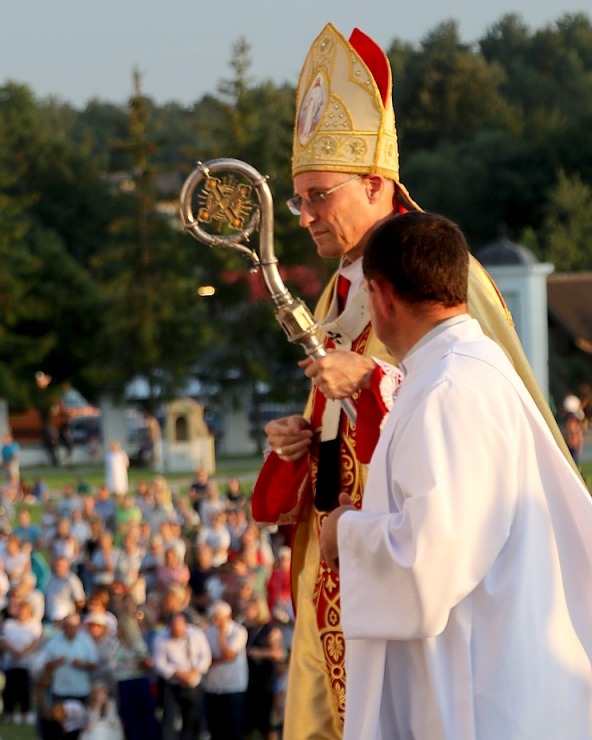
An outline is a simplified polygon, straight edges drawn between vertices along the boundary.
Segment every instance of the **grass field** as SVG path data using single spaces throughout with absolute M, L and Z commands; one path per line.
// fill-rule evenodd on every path
M 0 723 L 0 740 L 35 740 L 38 736 L 34 727 L 23 724 L 21 725 L 16 725 Z
M 21 478 L 31 485 L 39 476 L 47 485 L 50 492 L 59 493 L 66 484 L 76 484 L 80 478 L 85 481 L 95 490 L 97 486 L 104 482 L 104 468 L 102 464 L 87 464 L 67 466 L 53 467 L 49 466 L 29 467 L 21 469 Z M 256 456 L 246 458 L 238 458 L 218 459 L 213 476 L 222 486 L 230 476 L 236 475 L 243 482 L 246 492 L 255 479 L 261 464 L 261 459 Z M 150 480 L 159 475 L 163 475 L 175 493 L 183 493 L 187 491 L 194 477 L 192 473 L 161 473 L 155 470 L 148 468 L 132 466 L 129 470 L 129 479 L 131 489 L 139 480 Z

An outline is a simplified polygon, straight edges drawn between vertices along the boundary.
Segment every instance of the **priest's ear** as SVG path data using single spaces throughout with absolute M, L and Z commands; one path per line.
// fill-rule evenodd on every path
M 392 320 L 396 307 L 395 295 L 392 286 L 385 280 L 381 278 L 374 278 L 365 280 L 366 288 L 369 297 L 369 301 L 372 323 L 376 325 L 377 321 Z

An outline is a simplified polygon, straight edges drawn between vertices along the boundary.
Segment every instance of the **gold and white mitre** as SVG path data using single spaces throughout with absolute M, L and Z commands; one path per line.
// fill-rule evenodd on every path
M 294 137 L 292 175 L 308 171 L 333 171 L 364 174 L 376 173 L 399 183 L 399 165 L 397 137 L 392 99 L 392 76 L 388 58 L 376 43 L 356 28 L 349 41 L 331 24 L 327 24 L 312 44 L 303 66 L 298 83 Z

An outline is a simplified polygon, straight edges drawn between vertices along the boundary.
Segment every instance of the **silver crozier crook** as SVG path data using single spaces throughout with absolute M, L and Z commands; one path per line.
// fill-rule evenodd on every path
M 209 246 L 239 251 L 251 260 L 254 270 L 260 270 L 272 299 L 277 309 L 275 315 L 290 342 L 302 345 L 307 355 L 317 360 L 327 354 L 318 335 L 318 326 L 306 304 L 298 298 L 293 298 L 281 279 L 274 250 L 273 219 L 273 199 L 266 178 L 245 162 L 229 158 L 220 158 L 203 163 L 199 163 L 184 183 L 180 198 L 180 214 L 184 229 L 199 241 Z M 355 423 L 356 411 L 351 399 L 342 399 L 341 403 L 350 420 Z M 254 231 L 259 231 L 259 252 L 247 245 Z M 254 188 L 257 195 L 258 205 L 254 204 L 250 198 Z M 194 198 L 198 207 L 196 217 L 193 211 Z M 195 197 L 195 191 L 201 184 L 201 188 Z M 242 176 L 242 181 L 237 180 L 236 174 Z M 222 176 L 215 176 L 219 172 L 227 173 Z M 217 233 L 205 229 L 206 225 Z

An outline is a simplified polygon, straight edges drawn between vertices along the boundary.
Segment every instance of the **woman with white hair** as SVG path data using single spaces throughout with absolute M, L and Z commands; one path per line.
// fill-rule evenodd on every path
M 3 652 L 2 668 L 4 672 L 6 681 L 3 694 L 4 708 L 4 721 L 9 722 L 14 720 L 18 725 L 23 717 L 30 724 L 34 723 L 35 716 L 31 709 L 32 688 L 31 679 L 31 665 L 37 650 L 41 647 L 43 630 L 41 620 L 35 617 L 31 603 L 25 600 L 19 604 L 17 618 L 4 620 L 0 641 L 0 647 Z M 18 706 L 23 714 L 16 710 Z

